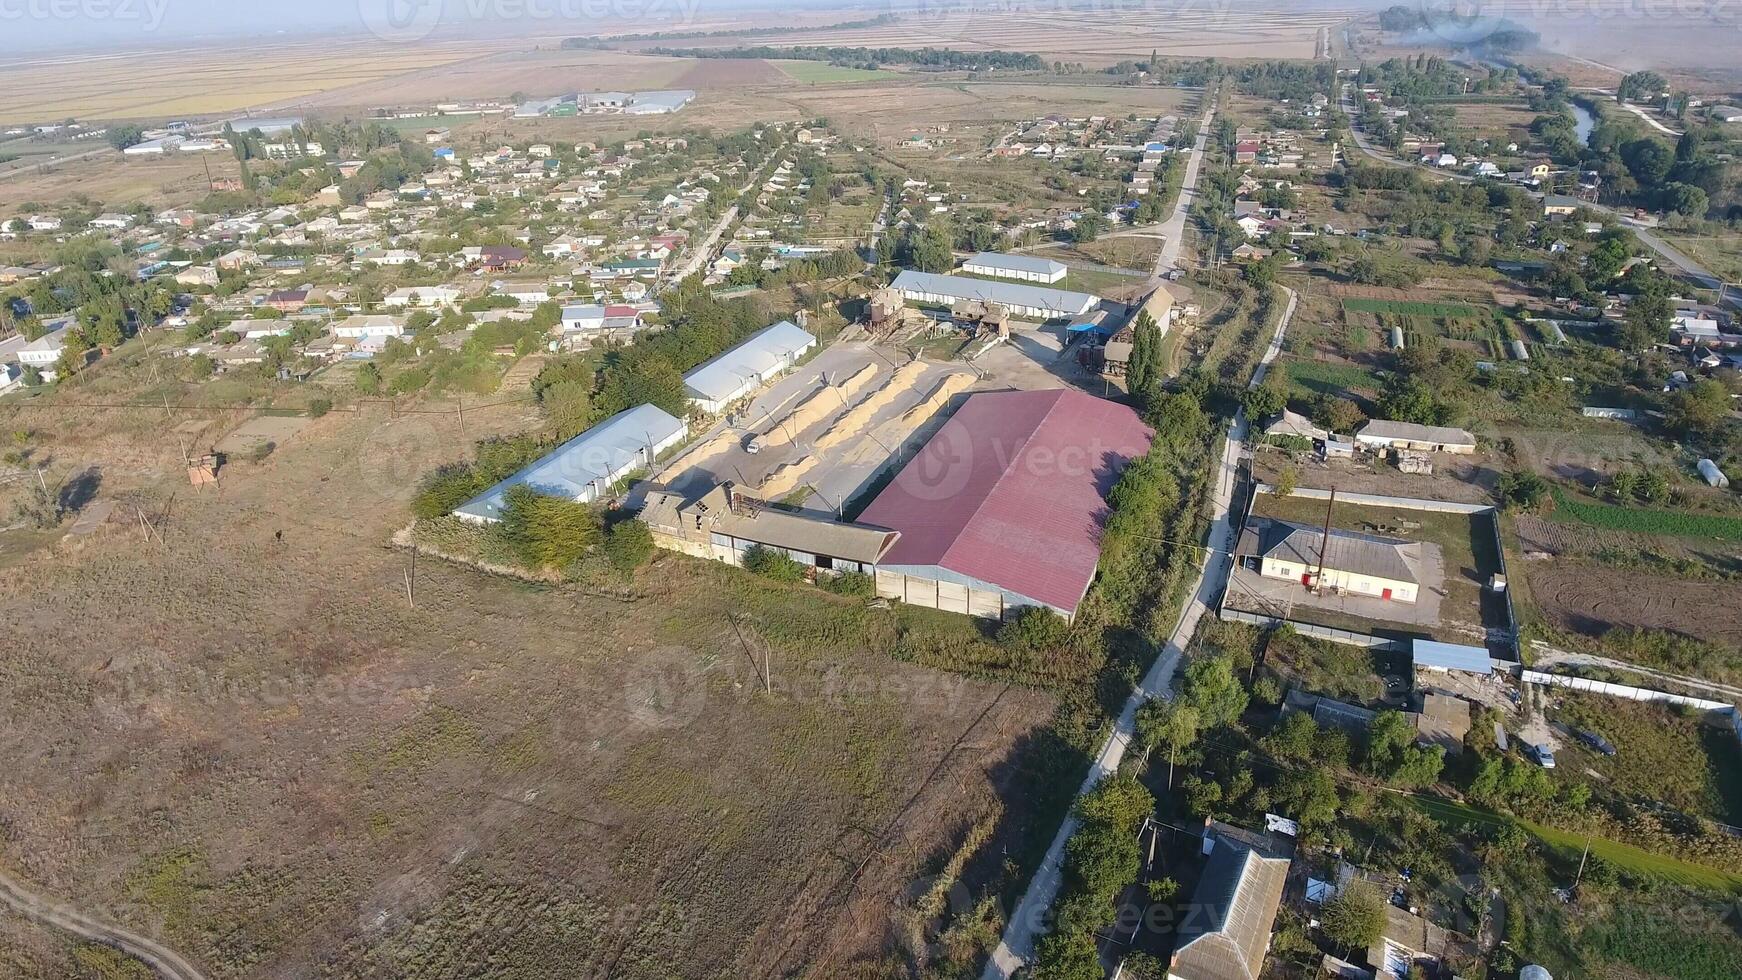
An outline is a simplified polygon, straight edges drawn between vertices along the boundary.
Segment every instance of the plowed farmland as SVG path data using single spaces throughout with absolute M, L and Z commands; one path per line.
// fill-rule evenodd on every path
M 1554 562 L 1528 565 L 1528 574 L 1533 598 L 1546 617 L 1560 627 L 1595 637 L 1610 629 L 1628 627 L 1670 630 L 1716 644 L 1742 648 L 1742 602 L 1738 602 L 1738 588 L 1734 583 L 1690 581 L 1579 563 Z

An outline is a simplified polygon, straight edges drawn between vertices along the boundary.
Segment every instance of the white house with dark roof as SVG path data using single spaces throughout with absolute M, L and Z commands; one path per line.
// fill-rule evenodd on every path
M 1327 535 L 1323 529 L 1279 520 L 1269 520 L 1262 525 L 1253 522 L 1258 535 L 1256 552 L 1262 577 L 1299 582 L 1304 586 L 1319 585 L 1328 590 L 1409 603 L 1415 603 L 1422 578 L 1422 545 L 1418 542 L 1334 529 Z M 1322 567 L 1323 582 L 1316 581 Z

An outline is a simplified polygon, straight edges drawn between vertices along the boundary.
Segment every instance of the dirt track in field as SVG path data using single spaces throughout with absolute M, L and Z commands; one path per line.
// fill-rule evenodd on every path
M 1742 589 L 1733 583 L 1689 581 L 1579 563 L 1556 562 L 1530 566 L 1528 572 L 1532 594 L 1546 617 L 1557 625 L 1593 637 L 1613 628 L 1628 627 L 1669 630 L 1716 644 L 1742 647 Z

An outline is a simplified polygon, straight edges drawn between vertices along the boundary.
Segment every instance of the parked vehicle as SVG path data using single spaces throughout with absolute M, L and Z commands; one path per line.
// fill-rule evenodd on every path
M 1545 745 L 1527 745 L 1526 750 L 1529 757 L 1540 766 L 1545 769 L 1555 769 L 1556 763 L 1552 750 Z
M 1580 740 L 1593 749 L 1608 757 L 1614 757 L 1617 753 L 1615 746 L 1598 733 L 1588 730 L 1576 730 L 1576 735 Z

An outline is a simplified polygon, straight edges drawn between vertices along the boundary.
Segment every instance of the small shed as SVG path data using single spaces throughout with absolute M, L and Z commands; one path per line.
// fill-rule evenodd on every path
M 1493 671 L 1493 661 L 1485 648 L 1420 639 L 1414 639 L 1412 645 L 1412 660 L 1417 671 L 1451 672 L 1455 671 L 1489 676 Z

